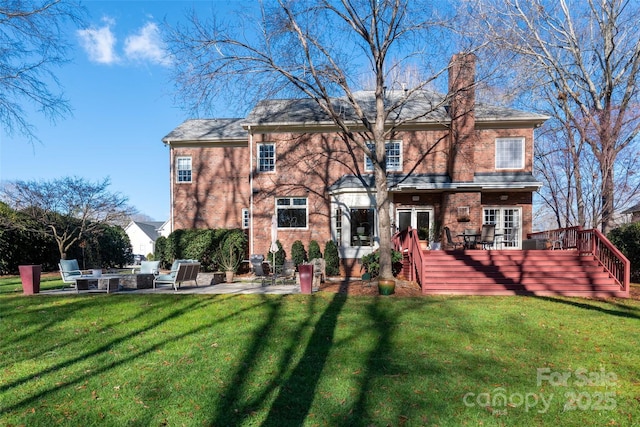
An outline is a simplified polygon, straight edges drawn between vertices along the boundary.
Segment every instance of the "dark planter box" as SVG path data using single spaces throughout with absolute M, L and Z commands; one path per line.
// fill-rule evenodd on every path
M 39 293 L 40 289 L 41 265 L 20 265 L 19 268 L 23 289 L 23 293 L 26 295 L 31 295 Z
M 312 294 L 313 272 L 313 265 L 309 264 L 300 264 L 298 268 L 300 280 L 301 293 L 306 294 Z

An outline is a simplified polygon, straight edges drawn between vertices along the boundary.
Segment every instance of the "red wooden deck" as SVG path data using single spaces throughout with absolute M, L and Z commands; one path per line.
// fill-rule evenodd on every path
M 423 281 L 421 285 L 423 294 L 517 295 L 553 295 L 591 297 L 628 297 L 628 295 L 592 255 L 581 255 L 575 250 L 468 250 L 466 251 L 424 251 L 423 264 Z
M 415 231 L 410 229 L 394 236 L 395 247 L 404 253 L 404 275 L 420 284 L 423 294 L 513 295 L 553 295 L 587 297 L 629 297 L 630 262 L 598 230 L 583 230 L 578 227 L 543 232 L 547 238 L 555 239 L 562 235 L 564 250 L 421 250 Z

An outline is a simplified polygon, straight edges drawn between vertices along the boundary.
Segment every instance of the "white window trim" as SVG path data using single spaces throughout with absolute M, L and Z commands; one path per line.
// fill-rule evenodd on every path
M 276 150 L 276 144 L 272 142 L 264 142 L 256 144 L 257 164 L 257 171 L 260 173 L 272 173 L 276 172 L 276 161 L 277 157 Z M 261 170 L 261 163 L 260 148 L 264 146 L 273 146 L 273 170 Z
M 308 197 L 298 197 L 293 196 L 289 197 L 277 197 L 275 201 L 275 214 L 277 219 L 279 205 L 278 204 L 278 200 L 289 199 L 293 200 L 294 199 L 303 199 L 307 202 L 304 206 L 306 218 L 305 219 L 306 226 L 302 227 L 282 227 L 278 226 L 278 230 L 305 230 L 309 229 L 309 201 Z M 296 207 L 302 209 L 302 205 L 295 205 L 291 204 L 290 207 Z
M 385 151 L 388 144 L 399 144 L 399 163 L 397 168 L 387 168 L 387 171 L 403 171 L 403 145 L 402 140 L 389 140 L 385 142 Z M 373 162 L 364 154 L 364 172 L 373 172 Z M 375 147 L 373 141 L 369 141 L 365 143 L 372 149 Z M 388 155 L 387 160 L 388 162 Z
M 242 217 L 241 221 L 242 225 L 242 229 L 249 229 L 249 222 L 250 224 L 249 217 L 249 209 L 245 208 L 243 208 L 241 212 Z
M 193 164 L 192 157 L 190 156 L 177 156 L 175 159 L 175 181 L 177 184 L 181 184 L 192 183 L 193 181 Z M 186 181 L 181 181 L 179 178 L 180 174 L 179 173 L 179 168 L 180 160 L 182 160 L 183 159 L 188 159 L 190 168 L 189 167 L 190 175 L 190 180 Z M 182 169 L 185 170 L 187 169 Z
M 518 206 L 498 206 L 488 205 L 482 207 L 482 221 L 484 225 L 484 220 L 487 210 L 495 210 L 499 211 L 499 216 L 498 223 L 496 223 L 496 233 L 500 234 L 504 233 L 504 210 L 513 210 L 518 211 L 518 222 L 515 226 L 518 228 L 518 232 L 519 238 L 516 246 L 509 248 L 510 249 L 518 250 L 521 249 L 521 245 L 523 234 L 523 229 L 522 231 L 523 223 L 523 211 L 522 207 Z M 495 245 L 499 246 L 502 236 L 497 236 Z
M 496 170 L 505 170 L 524 169 L 525 165 L 525 137 L 503 137 L 501 138 L 496 138 L 495 143 L 495 166 Z M 499 141 L 519 141 L 521 144 L 521 152 L 520 165 L 516 167 L 498 167 L 498 159 L 499 149 L 498 145 Z

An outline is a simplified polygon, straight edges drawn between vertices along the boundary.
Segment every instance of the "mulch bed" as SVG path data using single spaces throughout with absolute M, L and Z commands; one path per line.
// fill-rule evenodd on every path
M 377 284 L 377 281 L 373 280 L 369 281 L 351 281 L 347 283 L 339 282 L 328 282 L 322 283 L 319 287 L 319 291 L 324 292 L 338 293 L 352 295 L 363 295 L 372 296 L 379 295 Z M 396 280 L 395 292 L 389 297 L 417 297 L 422 295 L 420 287 L 417 283 L 400 278 Z

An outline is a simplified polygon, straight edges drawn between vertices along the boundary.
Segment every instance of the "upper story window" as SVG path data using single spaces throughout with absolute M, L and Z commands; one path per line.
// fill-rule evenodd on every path
M 298 198 L 293 197 L 289 198 L 280 198 L 276 199 L 277 219 L 278 228 L 306 228 L 307 226 L 308 211 L 307 198 Z
M 192 161 L 191 157 L 176 157 L 176 181 L 179 183 L 187 183 L 192 182 Z
M 521 137 L 515 137 L 513 138 L 500 138 L 496 139 L 496 156 L 495 154 L 496 169 L 524 169 L 524 154 L 525 140 Z
M 387 171 L 402 171 L 402 142 L 398 140 L 393 141 L 387 141 L 385 145 L 386 145 L 386 167 Z M 365 155 L 365 171 L 369 172 L 373 171 L 373 165 L 370 159 Z M 367 145 L 370 150 L 374 149 L 374 142 L 368 142 Z
M 257 144 L 258 154 L 258 172 L 271 172 L 275 171 L 275 144 L 271 143 L 264 143 L 262 144 Z

